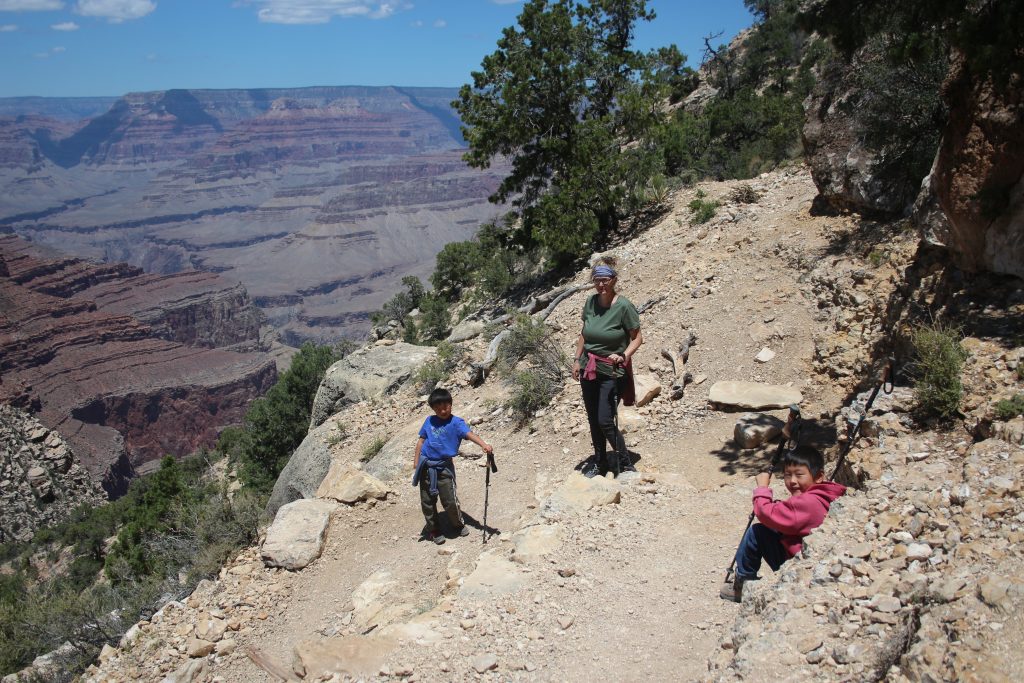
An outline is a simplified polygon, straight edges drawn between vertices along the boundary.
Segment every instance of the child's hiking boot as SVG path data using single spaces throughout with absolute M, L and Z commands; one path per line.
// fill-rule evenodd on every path
M 463 525 L 458 531 L 457 536 L 460 537 L 464 537 L 469 536 L 470 532 L 467 525 Z
M 732 582 L 725 582 L 720 590 L 720 597 L 723 599 L 738 603 L 741 602 L 743 587 L 746 582 L 747 581 L 738 577 Z
M 586 464 L 582 471 L 583 475 L 588 478 L 593 478 L 597 476 L 603 476 L 607 473 L 607 469 L 604 463 L 604 458 L 598 455 L 594 455 Z
M 620 473 L 629 472 L 635 472 L 637 471 L 631 459 L 628 455 L 626 455 L 619 458 L 619 467 Z
M 426 532 L 426 539 L 438 545 L 444 544 L 446 539 L 444 535 L 440 531 L 434 530 Z

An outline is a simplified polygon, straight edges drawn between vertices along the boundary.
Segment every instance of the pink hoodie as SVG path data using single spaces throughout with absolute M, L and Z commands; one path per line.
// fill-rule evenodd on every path
M 790 558 L 802 550 L 802 539 L 823 522 L 832 502 L 845 493 L 846 487 L 833 482 L 824 482 L 812 485 L 806 492 L 793 495 L 785 500 L 775 501 L 771 487 L 756 487 L 753 492 L 753 506 L 756 517 L 762 524 L 782 534 L 781 542 Z

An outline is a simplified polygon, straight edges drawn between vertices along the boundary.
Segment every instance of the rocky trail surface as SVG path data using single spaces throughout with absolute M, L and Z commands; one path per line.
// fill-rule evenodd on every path
M 980 652 L 1009 652 L 1020 641 L 1018 540 L 1020 439 L 1004 429 L 1004 438 L 971 445 L 969 437 L 910 433 L 906 390 L 878 403 L 853 459 L 866 487 L 851 491 L 808 545 L 807 555 L 749 588 L 741 606 L 719 600 L 718 591 L 750 508 L 750 491 L 774 444 L 743 450 L 734 444 L 738 414 L 708 402 L 719 381 L 749 381 L 800 394 L 808 441 L 830 447 L 852 385 L 869 375 L 872 346 L 882 337 L 889 303 L 914 250 L 913 235 L 883 232 L 886 259 L 867 259 L 882 238 L 860 242 L 863 232 L 852 218 L 810 215 L 815 188 L 802 167 L 759 177 L 750 183 L 761 199 L 749 205 L 728 199 L 739 182 L 703 185 L 710 198 L 723 201 L 714 220 L 691 226 L 685 191 L 656 225 L 615 251 L 621 260 L 620 290 L 639 306 L 652 302 L 641 317 L 645 343 L 635 359 L 641 385 L 657 395 L 640 408 L 621 408 L 620 419 L 640 471 L 612 479 L 584 479 L 572 468 L 592 451 L 578 390 L 572 382 L 526 427 L 519 427 L 500 406 L 508 391 L 495 376 L 478 388 L 454 381 L 455 409 L 496 449 L 499 472 L 493 475 L 487 523 L 496 532 L 483 544 L 484 461 L 468 442 L 459 463 L 459 496 L 473 533 L 440 546 L 417 539 L 422 522 L 417 491 L 409 485 L 415 431 L 428 409 L 413 388 L 348 405 L 312 430 L 299 451 L 317 454 L 332 467 L 317 500 L 287 504 L 323 521 L 323 550 L 307 524 L 301 534 L 315 547 L 294 571 L 268 565 L 296 562 L 300 543 L 271 553 L 281 530 L 276 522 L 263 549 L 250 548 L 183 603 L 173 603 L 131 630 L 119 649 L 106 649 L 85 680 L 251 681 L 300 680 L 506 681 L 773 680 L 946 680 L 953 671 L 963 680 L 1015 680 L 1012 667 L 979 669 Z M 976 374 L 1001 387 L 1012 387 L 1021 351 L 978 342 Z M 659 350 L 677 348 L 690 331 L 697 335 L 685 368 L 694 377 L 677 401 L 669 395 L 675 373 Z M 562 348 L 570 350 L 585 292 L 569 297 L 548 320 Z M 478 338 L 465 344 L 474 358 L 482 358 L 487 342 Z M 388 443 L 376 455 L 364 449 L 377 438 Z M 360 471 L 378 474 L 386 492 Z

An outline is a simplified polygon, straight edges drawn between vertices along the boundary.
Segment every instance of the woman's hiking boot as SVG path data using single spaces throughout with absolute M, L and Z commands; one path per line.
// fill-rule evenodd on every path
M 723 599 L 738 603 L 741 602 L 743 586 L 746 582 L 745 580 L 738 577 L 736 577 L 733 582 L 725 582 L 720 590 L 720 597 Z

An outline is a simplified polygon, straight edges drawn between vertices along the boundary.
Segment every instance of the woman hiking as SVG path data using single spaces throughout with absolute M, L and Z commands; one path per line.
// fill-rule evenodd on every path
M 639 315 L 634 305 L 624 296 L 616 292 L 617 275 L 614 257 L 603 257 L 592 269 L 591 277 L 596 293 L 587 298 L 582 311 L 582 329 L 576 343 L 572 375 L 580 382 L 594 449 L 594 456 L 583 471 L 586 476 L 591 477 L 611 472 L 616 476 L 623 471 L 635 471 L 629 457 L 623 437 L 616 424 L 617 405 L 621 398 L 631 406 L 633 389 L 631 358 L 642 343 Z M 612 447 L 610 454 L 607 445 Z

